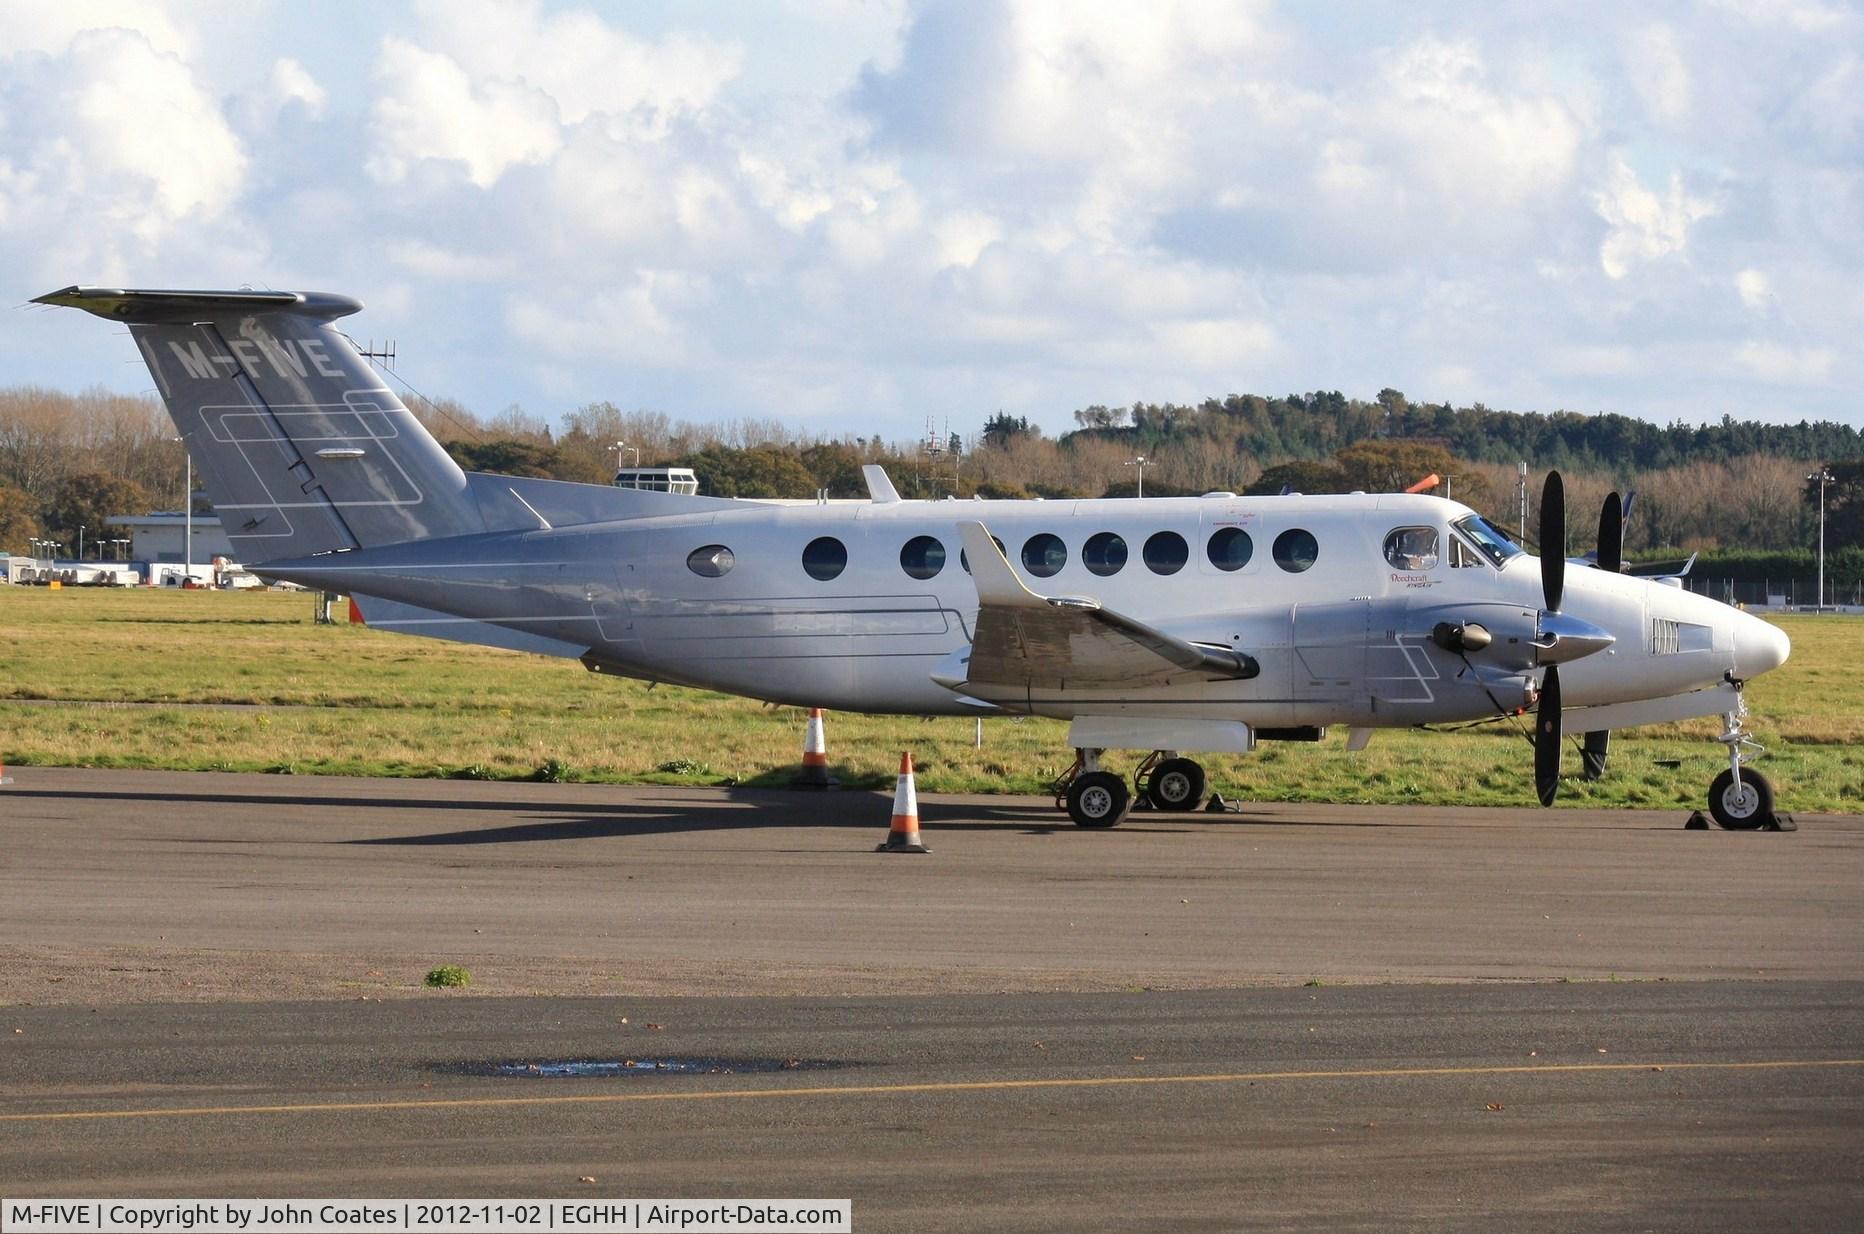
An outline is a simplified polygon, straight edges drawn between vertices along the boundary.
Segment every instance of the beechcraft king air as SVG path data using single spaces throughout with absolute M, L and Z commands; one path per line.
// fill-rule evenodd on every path
M 1538 797 L 1549 805 L 1558 789 L 1563 732 L 1584 733 L 1584 772 L 1602 775 L 1610 729 L 1719 714 L 1729 763 L 1709 788 L 1711 814 L 1726 828 L 1770 826 L 1773 790 L 1750 768 L 1743 683 L 1784 663 L 1790 643 L 1775 627 L 1711 599 L 1621 572 L 1619 508 L 1607 500 L 1596 566 L 1567 566 L 1564 497 L 1557 472 L 1546 480 L 1538 560 L 1461 503 L 1415 494 L 1083 500 L 902 501 L 878 467 L 871 467 L 869 502 L 785 505 L 462 472 L 333 323 L 362 305 L 324 293 L 115 290 L 75 286 L 38 298 L 127 324 L 242 561 L 257 574 L 353 595 L 373 626 L 577 659 L 594 671 L 697 686 L 793 705 L 920 715 L 1034 714 L 1069 719 L 1076 764 L 1058 791 L 1075 823 L 1092 828 L 1119 823 L 1138 792 L 1159 810 L 1195 809 L 1205 798 L 1205 774 L 1188 753 L 1249 751 L 1260 740 L 1316 740 L 1328 725 L 1348 725 L 1356 749 L 1378 728 L 1478 721 L 1532 712 Z M 1101 767 L 1106 749 L 1149 751 L 1131 782 Z

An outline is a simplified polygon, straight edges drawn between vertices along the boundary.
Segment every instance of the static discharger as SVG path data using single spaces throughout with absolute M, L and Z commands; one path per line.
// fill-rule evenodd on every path
M 806 727 L 801 770 L 790 780 L 791 788 L 824 789 L 838 788 L 841 782 L 829 774 L 822 708 L 810 708 Z
M 913 764 L 910 752 L 903 752 L 894 801 L 888 838 L 875 850 L 881 852 L 926 853 L 931 850 L 921 842 L 920 835 Z

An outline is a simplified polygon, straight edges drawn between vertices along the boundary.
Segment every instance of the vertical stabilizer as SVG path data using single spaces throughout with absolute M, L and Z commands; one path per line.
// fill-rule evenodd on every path
M 329 551 L 484 531 L 485 527 L 464 474 L 331 322 L 362 308 L 354 299 L 321 293 L 148 291 L 74 287 L 37 298 L 37 302 L 75 307 L 127 324 L 241 561 L 249 565 Z

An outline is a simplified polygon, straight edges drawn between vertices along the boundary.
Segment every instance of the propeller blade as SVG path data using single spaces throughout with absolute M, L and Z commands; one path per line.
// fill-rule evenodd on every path
M 1614 491 L 1607 495 L 1601 508 L 1598 537 L 1597 564 L 1599 569 L 1614 573 L 1620 572 L 1622 567 L 1624 524 L 1624 507 L 1619 494 Z
M 1563 482 L 1559 471 L 1549 471 L 1544 485 L 1541 504 L 1539 545 L 1543 579 L 1543 593 L 1547 610 L 1558 612 L 1563 595 L 1564 575 L 1567 553 L 1566 514 Z
M 1561 729 L 1561 694 L 1557 666 L 1549 666 L 1542 685 L 1536 716 L 1535 741 L 1535 777 L 1538 797 L 1542 806 L 1550 806 L 1556 797 L 1559 783 L 1562 734 Z
M 1582 751 L 1582 774 L 1587 781 L 1595 781 L 1602 778 L 1606 771 L 1610 734 L 1609 729 L 1585 732 Z
M 1622 521 L 1627 524 L 1631 518 L 1637 495 L 1636 490 L 1631 490 L 1625 494 L 1622 506 Z

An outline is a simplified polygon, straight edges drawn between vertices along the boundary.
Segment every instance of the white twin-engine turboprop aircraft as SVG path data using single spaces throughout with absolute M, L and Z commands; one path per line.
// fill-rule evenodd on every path
M 1068 813 L 1085 828 L 1116 825 L 1134 798 L 1126 779 L 1101 768 L 1106 748 L 1150 751 L 1131 783 L 1156 809 L 1193 810 L 1205 799 L 1205 775 L 1189 752 L 1247 752 L 1260 740 L 1317 740 L 1327 725 L 1350 726 L 1349 748 L 1361 748 L 1376 728 L 1473 721 L 1533 710 L 1538 797 L 1550 804 L 1558 787 L 1562 731 L 1584 732 L 1584 773 L 1603 774 L 1609 729 L 1721 714 L 1730 764 L 1709 787 L 1709 809 L 1723 827 L 1754 828 L 1773 823 L 1772 788 L 1748 767 L 1743 682 L 1786 661 L 1790 643 L 1777 628 L 1713 600 L 1620 572 L 1620 508 L 1607 500 L 1597 566 L 1567 569 L 1564 498 L 1557 472 L 1548 476 L 1537 560 L 1463 504 L 1414 494 L 1053 501 L 902 501 L 875 466 L 869 467 L 870 502 L 782 505 L 462 472 L 332 322 L 362 307 L 354 299 L 321 293 L 147 291 L 73 287 L 38 298 L 126 323 L 188 445 L 239 558 L 259 574 L 352 594 L 373 626 L 580 659 L 591 670 L 716 689 L 787 704 L 906 714 L 1033 714 L 1069 718 L 1077 759 L 1064 790 Z

